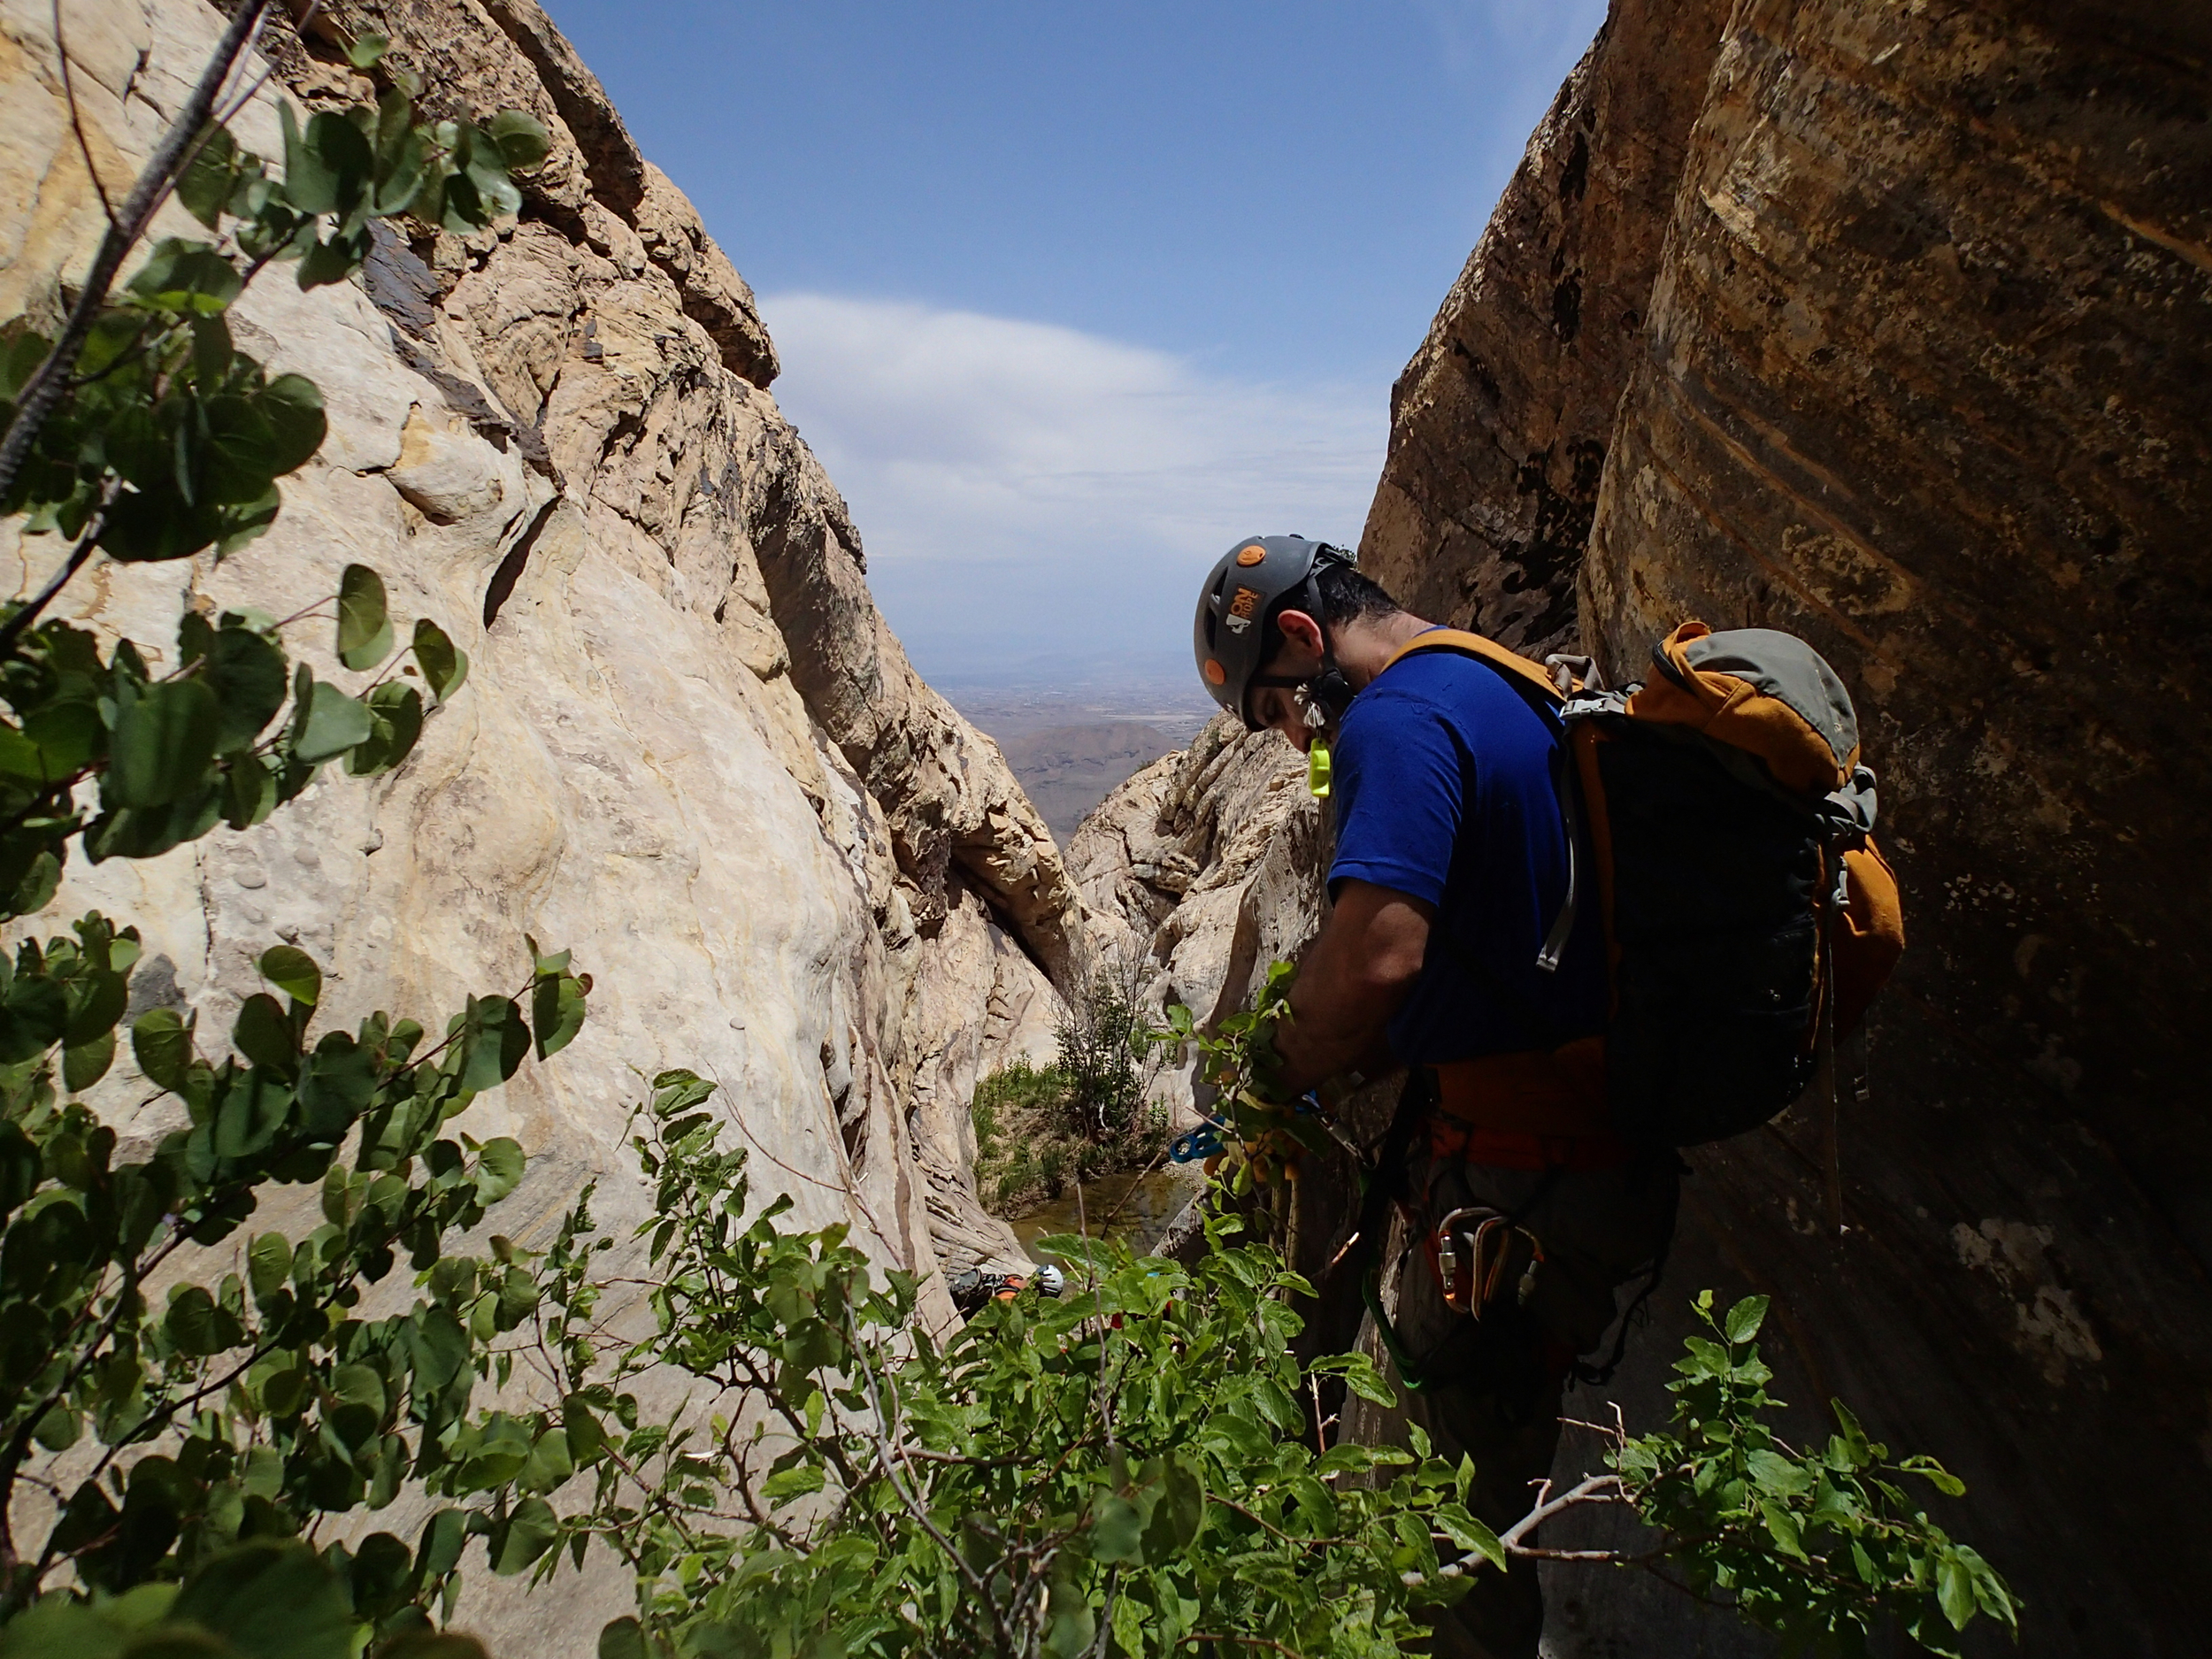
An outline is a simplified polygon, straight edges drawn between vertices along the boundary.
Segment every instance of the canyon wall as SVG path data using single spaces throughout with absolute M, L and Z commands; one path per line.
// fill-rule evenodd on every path
M 718 1080 L 734 1139 L 753 1144 L 757 1187 L 792 1193 L 803 1225 L 845 1221 L 885 1263 L 917 1269 L 1018 1257 L 1011 1233 L 975 1202 L 966 1103 L 979 1071 L 1018 1054 L 1048 1056 L 1059 994 L 1085 960 L 1084 911 L 1049 836 L 992 746 L 918 680 L 868 595 L 861 543 L 842 501 L 768 391 L 779 364 L 748 287 L 671 180 L 641 157 L 597 82 L 532 0 L 338 0 L 271 25 L 260 89 L 234 129 L 262 155 L 278 155 L 277 88 L 309 111 L 375 96 L 339 43 L 373 31 L 393 42 L 384 66 L 419 73 L 433 114 L 526 109 L 554 140 L 515 224 L 476 236 L 383 230 L 363 280 L 302 294 L 287 265 L 270 270 L 233 314 L 241 348 L 322 386 L 332 428 L 266 537 L 224 563 L 94 567 L 51 612 L 168 657 L 180 604 L 292 614 L 330 595 L 349 560 L 382 572 L 400 628 L 431 615 L 471 654 L 472 676 L 397 772 L 370 782 L 327 774 L 267 824 L 139 864 L 75 864 L 38 932 L 95 905 L 146 933 L 137 1002 L 189 1005 L 210 1033 L 225 1033 L 267 945 L 294 941 L 325 966 L 324 1018 L 348 1023 L 374 1006 L 434 1019 L 526 975 L 526 931 L 595 977 L 589 1023 L 571 1049 L 471 1109 L 474 1134 L 517 1133 L 534 1162 L 502 1225 L 526 1246 L 550 1229 L 585 1179 L 599 1179 L 603 1217 L 621 1229 L 647 1202 L 624 1152 L 625 1117 L 655 1070 L 682 1064 Z M 0 315 L 49 313 L 97 239 L 102 210 L 70 126 L 47 0 L 0 6 Z M 119 196 L 207 56 L 221 17 L 201 0 L 66 0 L 61 10 L 92 165 Z M 56 561 L 53 538 L 8 536 L 11 585 L 34 587 Z M 135 1133 L 142 1083 L 119 1075 L 102 1097 Z M 327 621 L 291 630 L 319 672 L 334 673 Z
M 1570 77 L 1394 396 L 1391 448 L 1362 545 L 1363 564 L 1422 613 L 1538 652 L 1581 643 L 1620 677 L 1641 677 L 1651 641 L 1682 618 L 1801 632 L 1836 664 L 1856 696 L 1913 942 L 1871 1025 L 1872 1099 L 1846 1108 L 1839 1149 L 1845 1230 L 1825 1225 L 1818 1138 L 1796 1112 L 1762 1133 L 1697 1152 L 1670 1279 L 1611 1392 L 1635 1425 L 1664 1417 L 1666 1370 L 1698 1287 L 1775 1296 L 1768 1344 L 1796 1433 L 1823 1433 L 1822 1402 L 1842 1395 L 1892 1447 L 1934 1452 L 1970 1486 L 1936 1517 L 1983 1549 L 2027 1598 L 2024 1653 L 2131 1655 L 2193 1652 L 2193 1583 L 2212 1568 L 2212 1118 L 2197 1041 L 2212 896 L 2200 872 L 2208 733 L 2195 686 L 2212 637 L 2202 544 L 2212 468 L 2204 388 L 2212 383 L 2212 16 L 2202 8 L 2001 0 L 1918 7 L 1848 0 L 1616 4 L 1593 50 Z M 1158 972 L 1225 1010 L 1266 964 L 1251 941 L 1310 937 L 1319 906 L 1323 835 L 1249 847 L 1194 826 L 1248 823 L 1240 771 L 1201 760 L 1203 747 L 1126 785 L 1076 838 L 1074 861 L 1093 899 L 1152 924 Z M 1643 1577 L 1561 1566 L 1550 1579 L 1549 1651 L 1569 1655 L 1764 1653 L 1770 1645 Z M 1329 1255 L 1325 1204 L 1298 1246 L 1310 1264 Z

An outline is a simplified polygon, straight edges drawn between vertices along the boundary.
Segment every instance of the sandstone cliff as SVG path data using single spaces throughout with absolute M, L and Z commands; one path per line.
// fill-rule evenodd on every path
M 1780 1386 L 1810 1432 L 1830 1393 L 1847 1397 L 1882 1438 L 1939 1453 L 1972 1488 L 1944 1514 L 2029 1596 L 2024 1652 L 2115 1655 L 2193 1651 L 2190 1585 L 2212 1564 L 2203 1447 L 2212 1443 L 2211 1126 L 2196 1052 L 2208 913 L 2200 864 L 2207 734 L 2191 684 L 2208 636 L 2201 541 L 2212 456 L 2202 412 L 2212 323 L 2212 35 L 2203 9 L 2006 0 L 1917 8 L 1846 0 L 1671 6 L 1622 0 L 1565 86 L 1394 396 L 1392 446 L 1362 546 L 1365 565 L 1425 614 L 1541 651 L 1578 639 L 1620 675 L 1640 677 L 1651 640 L 1682 617 L 1801 631 L 1835 662 L 1857 695 L 1914 941 L 1873 1025 L 1874 1098 L 1843 1122 L 1844 1234 L 1824 1227 L 1816 1139 L 1799 1120 L 1694 1155 L 1684 1226 L 1659 1316 L 1614 1389 L 1633 1420 L 1655 1420 L 1682 1300 L 1701 1285 L 1774 1294 Z M 1179 982 L 1241 996 L 1243 931 L 1299 939 L 1319 902 L 1317 839 L 1194 959 L 1215 867 L 1172 865 L 1152 850 L 1205 818 L 1240 821 L 1227 772 L 1150 826 L 1137 780 L 1077 837 L 1077 864 L 1093 897 L 1150 920 Z M 1555 1655 L 1764 1651 L 1743 1632 L 1631 1574 L 1555 1578 L 1549 1647 Z M 1125 869 L 1084 857 L 1110 831 L 1131 849 Z
M 523 933 L 573 950 L 597 981 L 587 1031 L 562 1058 L 485 1102 L 475 1133 L 517 1133 L 535 1160 L 508 1227 L 526 1243 L 595 1175 L 609 1220 L 633 1219 L 644 1195 L 623 1173 L 622 1122 L 645 1073 L 679 1064 L 715 1078 L 767 1190 L 790 1189 L 803 1223 L 849 1220 L 885 1261 L 913 1268 L 1017 1254 L 1010 1233 L 975 1203 L 966 1101 L 980 1068 L 1048 1047 L 1057 992 L 1084 952 L 1082 910 L 1048 834 L 993 748 L 918 678 L 868 596 L 860 540 L 840 497 L 767 390 L 779 365 L 746 284 L 533 0 L 338 0 L 267 40 L 275 81 L 306 108 L 374 93 L 331 42 L 373 29 L 424 80 L 433 109 L 528 109 L 555 141 L 517 224 L 493 235 L 384 235 L 362 282 L 302 295 L 280 266 L 234 314 L 242 346 L 325 388 L 332 432 L 266 539 L 227 563 L 110 569 L 68 589 L 56 612 L 166 651 L 180 600 L 292 612 L 329 593 L 351 559 L 382 572 L 398 618 L 436 617 L 473 657 L 472 680 L 398 773 L 372 784 L 329 776 L 266 825 L 139 864 L 75 865 L 48 921 L 95 905 L 145 930 L 141 1000 L 191 1004 L 217 1033 L 255 983 L 252 956 L 280 937 L 325 964 L 332 1018 L 380 1006 L 433 1018 L 520 974 Z M 0 315 L 45 305 L 96 238 L 100 208 L 70 133 L 45 0 L 14 0 L 0 12 Z M 61 9 L 93 159 L 112 189 L 127 180 L 207 52 L 220 17 L 200 0 L 72 0 Z M 263 90 L 235 124 L 242 141 L 276 155 L 275 89 Z M 51 538 L 9 539 L 14 584 L 43 577 Z

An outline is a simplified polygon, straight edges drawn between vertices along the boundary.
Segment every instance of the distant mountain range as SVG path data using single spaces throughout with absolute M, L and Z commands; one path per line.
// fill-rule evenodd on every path
M 1171 735 L 1156 726 L 1132 721 L 1113 721 L 1015 731 L 996 739 L 1015 775 L 1064 849 L 1082 818 L 1118 785 L 1189 737 Z

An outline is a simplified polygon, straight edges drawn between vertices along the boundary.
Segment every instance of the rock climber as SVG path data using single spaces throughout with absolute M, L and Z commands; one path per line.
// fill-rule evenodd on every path
M 1448 1461 L 1471 1455 L 1478 1472 L 1471 1507 L 1496 1530 L 1526 1514 L 1557 1448 L 1563 1390 L 1617 1324 L 1617 1290 L 1655 1275 L 1672 1230 L 1679 1164 L 1671 1149 L 1636 1149 L 1616 1137 L 1607 1118 L 1602 1040 L 1609 995 L 1599 906 L 1582 905 L 1549 972 L 1537 965 L 1568 892 L 1570 820 L 1561 803 L 1567 759 L 1560 726 L 1490 664 L 1462 651 L 1416 647 L 1437 625 L 1405 611 L 1340 549 L 1296 536 L 1240 541 L 1208 575 L 1197 611 L 1194 652 L 1208 691 L 1252 731 L 1275 730 L 1301 749 L 1327 745 L 1335 835 L 1326 920 L 1299 966 L 1287 1019 L 1275 1033 L 1274 1098 L 1289 1103 L 1333 1079 L 1408 1071 L 1397 1120 L 1374 1152 L 1372 1232 L 1383 1232 L 1381 1194 L 1397 1202 L 1405 1248 L 1380 1268 L 1397 1305 L 1369 1322 L 1400 1376 L 1398 1417 L 1420 1423 Z M 1470 1594 L 1438 1617 L 1437 1654 L 1534 1659 L 1544 1613 L 1533 1562 L 1517 1558 L 1509 1572 L 1479 1574 Z M 1359 1434 L 1404 1431 L 1385 1422 Z

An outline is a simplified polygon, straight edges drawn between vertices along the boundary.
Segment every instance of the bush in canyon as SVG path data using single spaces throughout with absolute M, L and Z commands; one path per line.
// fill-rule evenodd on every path
M 1929 1520 L 1916 1490 L 1956 1494 L 1959 1484 L 1930 1458 L 1892 1458 L 1841 1406 L 1824 1445 L 1798 1448 L 1774 1434 L 1757 1338 L 1765 1299 L 1714 1310 L 1677 1367 L 1673 1424 L 1657 1434 L 1607 1433 L 1609 1471 L 1552 1497 L 1500 1534 L 1469 1512 L 1472 1465 L 1440 1459 L 1416 1429 L 1409 1450 L 1336 1444 L 1317 1406 L 1324 1376 L 1386 1403 L 1385 1381 L 1357 1355 L 1297 1363 L 1291 1295 L 1311 1292 L 1267 1246 L 1240 1241 L 1236 1218 L 1215 1217 L 1206 1254 L 1191 1268 L 1073 1237 L 1050 1241 L 1076 1281 L 1058 1302 L 1024 1294 L 940 1336 L 917 1321 L 917 1281 L 876 1271 L 841 1227 L 785 1233 L 786 1199 L 753 1205 L 742 1150 L 722 1150 L 711 1083 L 664 1073 L 633 1144 L 656 1193 L 656 1217 L 641 1225 L 656 1331 L 626 1342 L 594 1322 L 608 1238 L 593 1240 L 587 1194 L 546 1259 L 540 1350 L 558 1356 L 570 1440 L 595 1489 L 561 1520 L 540 1577 L 600 1546 L 615 1551 L 640 1585 L 639 1614 L 609 1627 L 600 1650 L 610 1656 L 945 1653 L 1002 1655 L 1149 1655 L 1222 1644 L 1318 1655 L 1390 1655 L 1424 1634 L 1419 1615 L 1518 1554 L 1540 1556 L 1537 1525 L 1581 1504 L 1626 1505 L 1652 1530 L 1644 1545 L 1597 1558 L 1650 1567 L 1783 1634 L 1793 1649 L 1848 1652 L 1887 1617 L 1939 1653 L 1978 1616 L 2012 1624 L 2014 1601 L 1987 1564 Z M 691 1402 L 657 1422 L 638 1403 L 648 1394 Z

